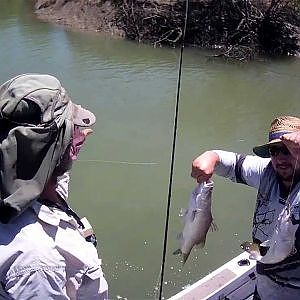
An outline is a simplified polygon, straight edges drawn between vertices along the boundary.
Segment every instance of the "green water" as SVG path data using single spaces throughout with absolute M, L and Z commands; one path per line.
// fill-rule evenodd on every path
M 36 72 L 53 74 L 61 80 L 75 102 L 81 103 L 93 110 L 97 117 L 97 125 L 73 170 L 71 186 L 70 203 L 80 214 L 88 217 L 98 236 L 100 253 L 103 259 L 103 268 L 110 286 L 111 299 L 154 299 L 158 294 L 155 288 L 159 278 L 162 255 L 170 166 L 174 109 L 177 83 L 179 51 L 175 49 L 163 49 L 115 39 L 111 37 L 72 31 L 37 20 L 32 12 L 29 0 L 0 0 L 0 82 L 20 73 Z M 163 292 L 165 299 L 199 279 L 240 252 L 239 246 L 241 242 L 250 238 L 252 213 L 254 205 L 255 191 L 243 186 L 230 184 L 221 178 L 215 178 L 213 211 L 219 230 L 208 234 L 206 246 L 203 250 L 195 250 L 183 268 L 178 257 L 171 255 L 178 245 L 176 238 L 182 227 L 179 211 L 181 207 L 186 207 L 190 193 L 195 184 L 190 177 L 191 160 L 206 149 L 218 148 L 248 153 L 254 145 L 264 142 L 270 121 L 277 115 L 286 114 L 300 115 L 299 104 L 300 85 L 299 81 L 300 61 L 296 59 L 257 62 L 248 65 L 230 64 L 208 59 L 209 53 L 194 49 L 184 49 L 182 81 L 179 108 L 178 129 L 166 260 Z

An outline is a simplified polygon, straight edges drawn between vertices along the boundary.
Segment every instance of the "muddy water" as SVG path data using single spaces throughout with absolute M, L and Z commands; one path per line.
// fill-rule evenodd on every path
M 59 77 L 75 101 L 84 104 L 94 111 L 98 119 L 94 134 L 89 140 L 73 170 L 71 186 L 70 204 L 82 215 L 88 216 L 97 234 L 105 273 L 109 283 L 111 299 L 154 299 L 158 294 L 155 286 L 159 280 L 167 199 L 171 152 L 174 108 L 177 80 L 179 51 L 174 49 L 163 49 L 102 36 L 71 31 L 39 21 L 33 15 L 28 0 L 0 0 L 0 82 L 20 73 L 31 72 L 49 73 Z M 299 96 L 300 92 L 299 78 L 300 62 L 296 59 L 257 62 L 249 65 L 228 64 L 208 59 L 209 53 L 193 49 L 185 49 L 184 54 L 175 161 L 166 263 L 163 291 L 166 299 L 239 253 L 239 243 L 250 238 L 252 213 L 254 205 L 255 191 L 240 185 L 234 185 L 215 177 L 213 211 L 219 230 L 208 234 L 206 246 L 203 250 L 195 250 L 184 267 L 172 253 L 177 247 L 176 237 L 182 226 L 179 214 L 180 208 L 186 206 L 194 183 L 190 176 L 190 167 L 192 159 L 204 150 L 214 148 L 250 152 L 252 146 L 264 142 L 269 122 L 278 114 L 300 114 Z

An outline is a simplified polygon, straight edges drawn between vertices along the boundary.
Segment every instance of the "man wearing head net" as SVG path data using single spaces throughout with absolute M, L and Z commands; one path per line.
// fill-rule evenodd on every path
M 1 164 L 0 181 L 0 299 L 108 299 L 108 287 L 101 268 L 101 263 L 96 250 L 96 239 L 86 219 L 81 219 L 69 206 L 66 201 L 68 195 L 69 171 L 80 150 L 96 119 L 93 113 L 73 103 L 57 78 L 49 75 L 37 74 L 23 74 L 9 80 L 0 86 L 0 152 Z

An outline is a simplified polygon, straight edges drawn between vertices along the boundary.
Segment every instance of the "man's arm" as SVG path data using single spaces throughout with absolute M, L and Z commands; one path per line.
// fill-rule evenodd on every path
M 238 154 L 238 153 L 231 152 L 219 150 L 210 150 L 212 151 L 207 151 L 202 154 L 195 159 L 192 164 L 192 171 L 191 176 L 196 179 L 199 183 L 206 181 L 215 173 L 220 176 L 227 178 L 235 182 L 243 183 L 253 187 L 258 188 L 260 180 L 260 177 L 266 167 L 270 161 L 270 159 L 266 159 L 255 156 Z
M 70 299 L 66 293 L 65 286 L 65 272 L 63 268 L 59 268 L 54 266 L 52 270 L 44 268 L 36 269 L 29 272 L 24 270 L 18 276 L 8 277 L 5 287 L 5 296 L 8 297 L 3 299 L 33 299 L 31 300 L 50 299 L 65 300 Z

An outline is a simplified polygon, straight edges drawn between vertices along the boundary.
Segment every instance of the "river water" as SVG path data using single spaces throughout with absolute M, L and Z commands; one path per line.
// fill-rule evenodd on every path
M 110 299 L 155 299 L 158 295 L 157 287 L 162 259 L 171 153 L 174 110 L 178 72 L 179 49 L 160 48 L 119 40 L 113 37 L 73 31 L 37 20 L 31 9 L 29 0 L 0 0 L 0 82 L 18 74 L 28 72 L 51 73 L 60 79 L 74 100 L 92 109 L 98 118 L 93 135 L 87 143 L 73 169 L 71 186 L 70 203 L 82 216 L 87 215 L 99 239 L 98 248 L 103 260 L 103 268 L 110 286 Z M 208 234 L 205 248 L 194 250 L 184 268 L 177 256 L 171 255 L 178 245 L 176 238 L 182 227 L 179 211 L 181 207 L 186 207 L 190 193 L 196 183 L 190 178 L 190 168 L 192 159 L 206 149 L 218 148 L 249 153 L 254 145 L 264 143 L 270 121 L 277 115 L 285 114 L 300 115 L 300 74 L 300 59 L 264 61 L 248 64 L 230 64 L 209 59 L 209 52 L 185 48 L 184 53 L 171 206 L 163 289 L 164 299 L 169 297 L 202 277 L 239 253 L 241 242 L 250 239 L 252 214 L 255 200 L 255 191 L 240 185 L 235 185 L 216 177 L 213 198 L 213 213 L 219 230 Z

